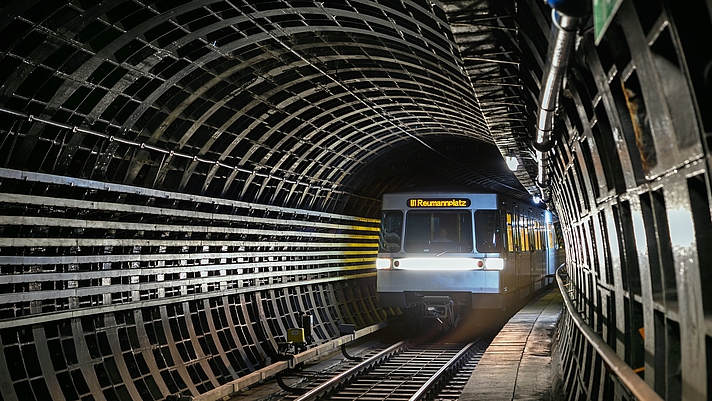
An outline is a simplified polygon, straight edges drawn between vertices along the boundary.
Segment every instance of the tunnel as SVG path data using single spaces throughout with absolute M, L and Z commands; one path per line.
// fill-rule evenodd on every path
M 709 151 L 712 132 L 712 2 L 701 0 L 536 1 L 532 0 L 69 0 L 4 0 L 0 8 L 0 400 L 162 400 L 178 392 L 198 398 L 273 364 L 287 333 L 304 313 L 312 315 L 314 345 L 337 339 L 344 324 L 362 329 L 385 322 L 400 311 L 380 306 L 376 295 L 376 261 L 381 195 L 391 191 L 448 186 L 505 194 L 523 204 L 549 208 L 559 219 L 573 301 L 589 327 L 664 400 L 712 399 L 712 231 Z M 563 362 L 559 378 L 569 399 L 631 399 L 630 390 L 614 377 L 564 312 L 556 353 Z

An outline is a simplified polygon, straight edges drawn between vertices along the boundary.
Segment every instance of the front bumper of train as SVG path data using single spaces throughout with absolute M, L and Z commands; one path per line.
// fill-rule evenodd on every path
M 501 272 L 496 270 L 458 270 L 452 271 L 420 270 L 382 269 L 377 271 L 377 289 L 378 293 L 387 292 L 404 292 L 408 291 L 423 292 L 458 292 L 481 293 L 501 293 Z
M 378 258 L 376 262 L 376 266 L 378 270 L 409 270 L 442 271 L 464 271 L 487 270 L 503 270 L 505 261 L 501 258 L 454 258 L 450 257 L 446 258 L 432 257 L 408 257 L 406 258 Z

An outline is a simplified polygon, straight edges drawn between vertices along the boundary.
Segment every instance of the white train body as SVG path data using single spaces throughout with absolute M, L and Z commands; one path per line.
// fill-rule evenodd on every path
M 404 192 L 383 195 L 381 219 L 380 246 L 377 264 L 377 290 L 381 306 L 407 308 L 423 305 L 423 299 L 450 299 L 455 307 L 467 305 L 475 309 L 501 309 L 527 296 L 551 282 L 561 251 L 551 212 L 493 193 Z

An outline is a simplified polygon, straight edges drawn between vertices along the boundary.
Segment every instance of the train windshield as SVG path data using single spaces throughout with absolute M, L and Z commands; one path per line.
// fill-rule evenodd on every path
M 472 214 L 468 211 L 439 211 L 435 212 L 417 211 L 410 211 L 407 215 L 405 235 L 405 252 L 414 252 L 442 253 L 451 252 L 471 252 L 473 248 L 472 229 Z
M 379 241 L 381 251 L 388 252 L 398 252 L 401 250 L 402 242 L 403 212 L 401 211 L 383 211 L 381 218 L 381 225 Z

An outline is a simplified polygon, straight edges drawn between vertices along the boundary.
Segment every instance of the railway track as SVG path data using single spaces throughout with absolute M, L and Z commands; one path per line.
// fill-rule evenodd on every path
M 303 389 L 294 389 L 302 394 L 291 395 L 288 399 L 298 401 L 323 400 L 407 400 L 412 401 L 424 399 L 456 400 L 487 346 L 486 341 L 478 340 L 467 344 L 411 344 L 406 341 L 397 343 L 389 347 L 373 352 L 362 361 L 355 362 L 349 367 L 343 368 L 328 379 L 318 381 Z

